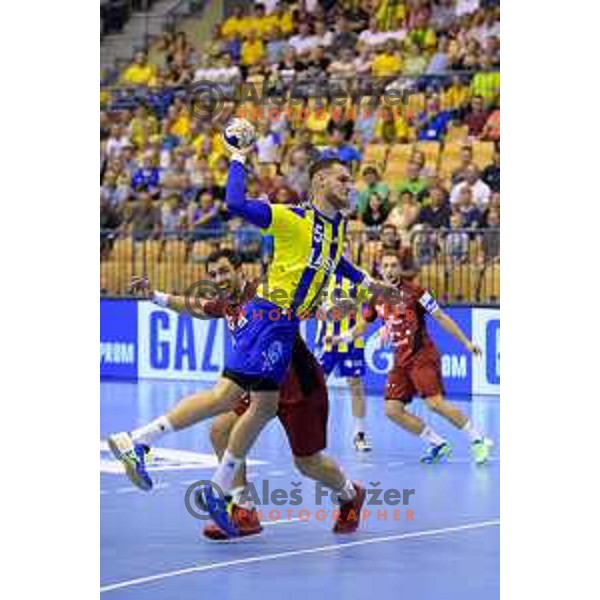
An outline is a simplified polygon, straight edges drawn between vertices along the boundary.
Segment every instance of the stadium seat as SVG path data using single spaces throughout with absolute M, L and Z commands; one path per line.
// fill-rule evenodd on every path
M 446 292 L 445 273 L 442 266 L 435 264 L 421 266 L 419 277 L 418 277 L 420 285 L 428 290 L 440 301 L 445 302 L 446 300 Z
M 478 281 L 478 272 L 469 265 L 465 264 L 452 267 L 448 275 L 447 298 L 448 302 L 470 303 L 476 301 L 476 289 Z
M 377 168 L 379 172 L 382 172 L 385 164 L 388 147 L 383 144 L 368 144 L 365 148 L 361 163 L 361 172 L 366 166 L 371 165 Z
M 423 152 L 425 156 L 425 166 L 430 169 L 437 174 L 439 161 L 441 143 L 436 141 L 424 141 L 417 143 L 417 149 Z
M 425 94 L 421 93 L 411 93 L 408 97 L 406 105 L 405 113 L 408 119 L 412 119 L 416 118 L 419 114 L 425 110 Z
M 497 264 L 485 266 L 479 282 L 479 301 L 487 303 L 498 303 L 500 300 L 500 266 Z
M 468 126 L 464 125 L 459 125 L 451 124 L 448 128 L 445 138 L 445 143 L 453 143 L 457 142 L 463 144 L 468 138 Z
M 451 176 L 452 172 L 460 166 L 460 158 L 461 148 L 465 145 L 461 142 L 450 142 L 445 144 L 443 151 L 440 158 L 439 175 L 443 178 Z
M 473 161 L 479 169 L 484 169 L 488 165 L 492 163 L 494 152 L 494 142 L 476 141 L 472 142 L 473 156 Z

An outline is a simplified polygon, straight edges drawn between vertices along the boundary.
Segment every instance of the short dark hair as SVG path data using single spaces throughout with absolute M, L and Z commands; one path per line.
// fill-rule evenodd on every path
M 309 168 L 309 177 L 311 181 L 317 173 L 323 170 L 331 168 L 334 164 L 339 164 L 343 166 L 347 166 L 345 162 L 336 157 L 330 157 L 332 158 L 317 159 Z
M 205 265 L 208 270 L 208 264 L 216 262 L 222 258 L 226 258 L 233 267 L 237 269 L 242 266 L 242 261 L 241 257 L 238 253 L 231 249 L 227 248 L 219 249 L 212 251 L 207 258 Z

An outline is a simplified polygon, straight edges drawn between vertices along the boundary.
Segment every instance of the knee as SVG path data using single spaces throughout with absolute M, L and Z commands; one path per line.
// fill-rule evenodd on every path
M 250 409 L 254 415 L 262 420 L 267 421 L 272 419 L 277 415 L 278 407 L 278 397 L 268 398 L 252 399 L 250 405 Z
M 214 450 L 218 452 L 224 450 L 227 446 L 231 428 L 229 423 L 219 419 L 216 419 L 213 423 L 210 429 L 210 440 Z
M 320 462 L 321 458 L 320 452 L 312 455 L 299 457 L 300 456 L 294 456 L 294 463 L 299 472 L 304 475 L 310 477 L 313 472 Z
M 441 396 L 434 396 L 425 399 L 426 404 L 430 410 L 436 413 L 441 413 L 443 410 L 445 402 Z
M 391 418 L 395 417 L 404 412 L 404 407 L 402 403 L 397 401 L 386 401 L 384 407 L 384 413 L 386 417 Z

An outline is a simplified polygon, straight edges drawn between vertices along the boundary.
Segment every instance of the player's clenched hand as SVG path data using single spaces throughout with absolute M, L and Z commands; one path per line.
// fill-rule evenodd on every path
M 467 348 L 473 355 L 477 356 L 481 356 L 482 355 L 482 351 L 480 347 L 475 344 L 471 342 L 467 343 Z

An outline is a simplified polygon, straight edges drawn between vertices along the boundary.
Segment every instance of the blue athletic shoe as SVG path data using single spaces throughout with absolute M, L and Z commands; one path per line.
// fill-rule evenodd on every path
M 109 447 L 115 458 L 123 464 L 126 474 L 135 486 L 145 491 L 151 490 L 153 485 L 152 481 L 146 469 L 146 459 L 150 450 L 148 446 L 140 444 L 134 443 L 129 433 L 125 432 L 109 435 L 107 440 Z
M 196 502 L 208 512 L 216 525 L 227 537 L 240 537 L 240 532 L 233 518 L 233 513 L 235 506 L 231 496 L 225 495 L 224 497 L 217 493 L 213 487 L 209 485 L 204 485 L 201 489 L 196 492 Z
M 450 446 L 446 441 L 438 445 L 430 445 L 425 454 L 421 457 L 420 462 L 427 464 L 435 464 L 447 460 L 450 456 L 452 451 Z

